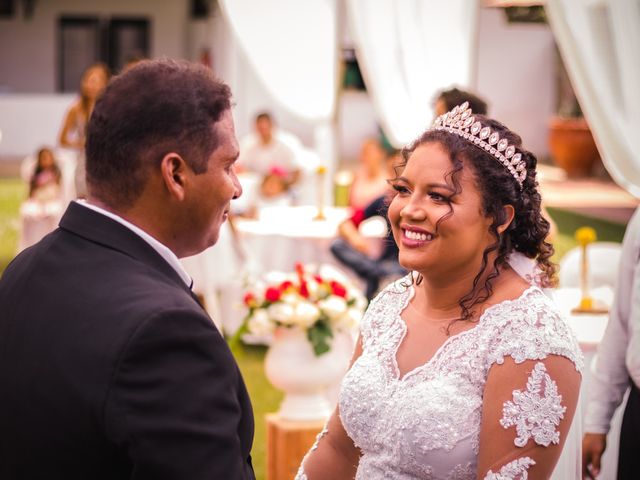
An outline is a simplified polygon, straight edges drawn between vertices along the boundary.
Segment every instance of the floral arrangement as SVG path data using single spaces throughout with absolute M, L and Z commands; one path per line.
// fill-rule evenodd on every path
M 261 336 L 271 335 L 278 327 L 301 329 L 305 331 L 317 357 L 330 350 L 330 340 L 338 329 L 350 330 L 358 325 L 366 307 L 366 299 L 348 280 L 329 268 L 317 270 L 313 267 L 297 264 L 294 273 L 288 274 L 276 272 L 271 274 L 264 285 L 255 285 L 246 292 L 243 301 L 248 311 L 238 335 L 249 333 Z

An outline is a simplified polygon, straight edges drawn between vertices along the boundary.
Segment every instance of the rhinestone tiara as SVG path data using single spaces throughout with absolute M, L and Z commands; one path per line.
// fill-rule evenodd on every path
M 473 116 L 468 102 L 464 102 L 436 119 L 432 128 L 436 130 L 443 130 L 459 136 L 463 138 L 494 156 L 499 162 L 505 166 L 518 183 L 521 189 L 527 173 L 526 164 L 520 153 L 516 153 L 516 148 L 505 139 L 500 137 L 498 132 L 493 132 L 489 126 L 485 126 Z

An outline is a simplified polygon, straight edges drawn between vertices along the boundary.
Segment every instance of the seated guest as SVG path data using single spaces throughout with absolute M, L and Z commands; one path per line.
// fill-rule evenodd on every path
M 61 180 L 61 173 L 56 163 L 52 150 L 48 148 L 41 148 L 38 153 L 34 169 L 29 181 L 29 198 L 20 206 L 21 230 L 19 245 L 19 251 L 37 242 L 43 237 L 56 228 L 63 210 Z
M 47 148 L 41 148 L 38 152 L 36 165 L 32 176 L 30 180 L 29 191 L 29 198 L 42 203 L 52 200 L 59 200 L 60 196 L 61 173 L 58 167 L 51 149 Z
M 298 163 L 294 150 L 282 140 L 274 128 L 274 123 L 269 113 L 264 112 L 256 115 L 255 128 L 255 133 L 248 136 L 243 140 L 238 161 L 238 171 L 251 171 L 266 177 L 274 168 L 285 173 L 284 179 L 288 189 L 299 181 L 301 171 L 301 167 Z
M 349 192 L 349 206 L 353 209 L 354 215 L 353 219 L 357 225 L 362 218 L 363 211 L 373 201 L 388 191 L 387 179 L 390 178 L 385 169 L 385 152 L 378 140 L 373 138 L 369 138 L 364 141 L 361 147 L 359 159 L 359 165 L 354 175 L 354 179 Z
M 370 301 L 378 290 L 381 279 L 387 277 L 404 275 L 407 271 L 398 264 L 398 248 L 393 238 L 387 214 L 388 202 L 388 191 L 373 200 L 361 213 L 342 222 L 339 226 L 340 238 L 334 241 L 330 247 L 333 255 L 344 265 L 351 269 L 366 283 L 365 294 Z M 386 223 L 386 235 L 382 242 L 382 252 L 376 252 L 369 240 L 362 235 L 358 228 L 358 223 L 375 216 L 383 217 Z M 393 166 L 400 161 L 398 152 L 395 152 L 387 157 L 387 174 L 389 178 L 393 177 Z

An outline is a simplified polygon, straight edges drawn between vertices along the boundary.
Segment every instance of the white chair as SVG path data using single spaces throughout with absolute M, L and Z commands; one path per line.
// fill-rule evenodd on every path
M 621 244 L 614 242 L 595 242 L 587 245 L 588 271 L 588 282 L 589 288 L 594 288 L 606 286 L 615 289 L 617 279 L 620 260 L 621 248 Z M 561 288 L 570 287 L 580 287 L 580 281 L 581 247 L 575 247 L 566 254 L 559 263 L 559 285 Z

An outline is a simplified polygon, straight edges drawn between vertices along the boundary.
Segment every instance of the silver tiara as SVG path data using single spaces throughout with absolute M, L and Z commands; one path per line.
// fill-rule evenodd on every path
M 457 135 L 463 138 L 488 152 L 504 165 L 516 180 L 521 188 L 527 174 L 526 169 L 526 164 L 522 157 L 521 153 L 516 153 L 516 148 L 505 139 L 500 137 L 498 132 L 493 132 L 489 126 L 484 126 L 473 116 L 468 101 L 455 107 L 450 111 L 438 117 L 434 122 L 433 129 L 446 131 Z

